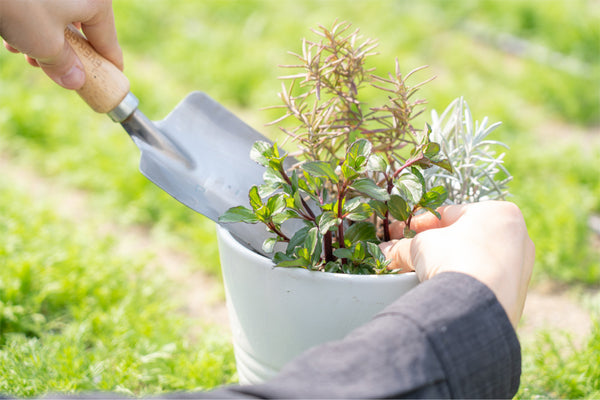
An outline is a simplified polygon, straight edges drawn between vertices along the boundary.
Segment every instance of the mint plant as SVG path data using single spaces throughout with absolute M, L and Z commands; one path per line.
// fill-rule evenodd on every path
M 240 206 L 230 209 L 220 218 L 220 222 L 262 223 L 275 235 L 264 242 L 263 249 L 268 253 L 273 252 L 277 243 L 285 243 L 285 251 L 275 252 L 273 259 L 277 266 L 358 274 L 388 273 L 388 263 L 377 245 L 382 240 L 390 240 L 389 225 L 393 219 L 406 222 L 406 236 L 411 236 L 410 221 L 417 211 L 422 209 L 432 212 L 446 200 L 446 191 L 441 185 L 428 189 L 422 171 L 434 165 L 450 170 L 449 162 L 440 155 L 440 145 L 429 140 L 430 128 L 420 131 L 413 127 L 412 120 L 423 111 L 416 108 L 424 102 L 412 99 L 421 83 L 411 87 L 406 81 L 416 70 L 403 77 L 397 63 L 394 73 L 385 78 L 374 75 L 365 66 L 365 60 L 377 45 L 372 39 L 361 41 L 357 31 L 349 31 L 351 24 L 339 23 L 328 29 L 322 27 L 315 31 L 322 39 L 317 42 L 303 41 L 302 54 L 295 54 L 300 64 L 286 67 L 298 69 L 299 73 L 283 77 L 290 84 L 280 94 L 286 114 L 276 122 L 292 118 L 297 122 L 293 129 L 282 128 L 287 135 L 297 143 L 296 161 L 291 169 L 285 168 L 288 155 L 276 145 L 258 141 L 252 149 L 251 158 L 266 168 L 263 185 L 252 187 L 249 194 L 250 208 Z M 366 87 L 384 94 L 384 103 L 377 107 L 369 107 L 358 98 Z M 301 220 L 304 226 L 289 236 L 285 234 L 281 224 L 291 219 Z
M 389 263 L 378 246 L 379 242 L 391 240 L 390 225 L 393 221 L 404 221 L 404 238 L 415 235 L 410 228 L 412 219 L 418 212 L 431 212 L 439 217 L 436 209 L 447 201 L 449 192 L 455 189 L 444 178 L 455 173 L 454 164 L 462 168 L 465 163 L 448 160 L 439 141 L 448 140 L 435 134 L 427 123 L 423 129 L 417 129 L 412 123 L 423 111 L 424 100 L 414 98 L 419 88 L 431 79 L 412 85 L 408 83 L 409 78 L 426 67 L 420 67 L 403 76 L 396 59 L 394 72 L 384 77 L 373 74 L 374 70 L 366 67 L 366 59 L 374 53 L 377 43 L 371 39 L 362 40 L 357 30 L 351 31 L 349 23 L 335 23 L 331 29 L 321 27 L 313 31 L 318 37 L 317 41 L 303 40 L 301 54 L 290 53 L 298 60 L 298 64 L 283 66 L 295 70 L 293 74 L 282 77 L 281 105 L 273 107 L 284 109 L 284 115 L 272 123 L 287 123 L 280 127 L 295 146 L 295 151 L 289 155 L 277 145 L 261 141 L 254 144 L 250 157 L 265 168 L 264 184 L 251 187 L 249 194 L 249 207 L 241 206 L 231 208 L 218 220 L 222 223 L 262 223 L 274 235 L 264 241 L 263 250 L 267 253 L 274 253 L 273 260 L 278 267 L 296 267 L 329 272 L 357 274 L 380 274 L 400 272 L 388 269 Z M 290 220 L 301 221 L 300 228 L 288 235 L 284 225 Z M 364 98 L 376 98 L 379 105 L 368 105 Z

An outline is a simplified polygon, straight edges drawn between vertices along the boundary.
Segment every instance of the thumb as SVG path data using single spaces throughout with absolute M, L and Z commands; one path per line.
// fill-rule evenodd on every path
M 391 261 L 387 269 L 398 269 L 402 272 L 409 272 L 415 270 L 411 254 L 411 247 L 413 239 L 406 239 L 394 240 L 382 243 L 379 246 L 386 258 Z
M 73 50 L 68 42 L 65 39 L 62 50 L 56 55 L 52 57 L 35 59 L 42 69 L 51 79 L 64 88 L 76 90 L 81 88 L 85 82 L 85 74 L 83 65 Z

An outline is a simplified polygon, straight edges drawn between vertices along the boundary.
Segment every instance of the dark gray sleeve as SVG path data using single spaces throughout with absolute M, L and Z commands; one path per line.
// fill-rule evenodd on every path
M 388 307 L 367 324 L 348 335 L 345 339 L 313 348 L 288 364 L 278 376 L 264 384 L 252 386 L 233 386 L 204 394 L 215 397 L 305 398 L 511 398 L 518 389 L 521 371 L 520 346 L 514 330 L 501 306 L 490 289 L 475 279 L 460 273 L 444 273 L 420 285 Z

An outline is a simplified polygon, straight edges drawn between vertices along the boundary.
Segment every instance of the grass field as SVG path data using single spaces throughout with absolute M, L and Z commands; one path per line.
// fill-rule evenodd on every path
M 428 109 L 443 110 L 454 97 L 465 96 L 476 118 L 504 122 L 494 135 L 511 146 L 505 164 L 514 177 L 511 200 L 521 206 L 537 250 L 534 286 L 548 280 L 582 291 L 597 292 L 600 275 L 600 243 L 588 226 L 590 215 L 600 215 L 600 5 L 594 1 L 563 0 L 458 2 L 372 0 L 368 1 L 194 1 L 132 0 L 114 2 L 118 32 L 125 56 L 125 71 L 144 112 L 152 119 L 161 119 L 191 90 L 205 91 L 264 134 L 277 139 L 277 130 L 263 125 L 279 115 L 261 108 L 278 103 L 279 75 L 286 73 L 276 66 L 294 61 L 287 51 L 299 51 L 302 37 L 311 37 L 310 28 L 332 24 L 336 19 L 350 21 L 366 36 L 380 39 L 380 47 L 372 62 L 381 76 L 393 68 L 396 56 L 405 72 L 424 64 L 431 66 L 416 78 L 438 77 L 419 93 L 429 101 Z M 100 232 L 101 221 L 111 221 L 120 226 L 140 226 L 150 231 L 152 238 L 189 254 L 196 268 L 220 278 L 213 224 L 170 198 L 138 173 L 139 153 L 124 132 L 104 116 L 92 113 L 76 95 L 60 89 L 38 70 L 28 67 L 21 57 L 2 51 L 0 55 L 0 156 L 14 168 L 34 171 L 43 181 L 85 192 L 89 199 L 88 212 L 96 222 L 79 223 L 62 218 L 46 200 L 18 188 L 17 176 L 0 173 L 0 392 L 26 396 L 53 391 L 115 390 L 138 395 L 183 389 L 206 388 L 236 380 L 231 346 L 217 327 L 190 320 L 169 295 L 178 288 L 171 281 L 144 268 L 148 259 L 137 254 L 114 256 L 120 232 Z M 600 337 L 597 326 L 582 346 L 571 348 L 560 332 L 548 332 L 524 352 L 524 375 L 519 397 L 598 397 L 600 390 Z M 600 319 L 598 295 L 586 303 L 594 320 Z M 202 324 L 202 334 L 188 340 L 192 324 Z

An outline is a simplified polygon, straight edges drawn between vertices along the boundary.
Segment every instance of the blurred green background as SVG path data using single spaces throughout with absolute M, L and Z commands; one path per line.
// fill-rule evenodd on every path
M 588 0 L 486 1 L 413 1 L 169 0 L 115 0 L 114 7 L 117 27 L 125 58 L 125 72 L 146 116 L 161 120 L 189 91 L 203 90 L 267 136 L 278 138 L 277 128 L 263 126 L 280 115 L 262 108 L 278 103 L 280 65 L 294 62 L 288 51 L 300 51 L 302 37 L 314 38 L 309 29 L 320 25 L 330 26 L 337 20 L 350 22 L 366 36 L 379 39 L 378 55 L 370 61 L 381 76 L 392 70 L 396 56 L 405 73 L 421 65 L 430 65 L 413 82 L 437 76 L 418 93 L 428 101 L 427 108 L 441 111 L 456 97 L 464 95 L 475 118 L 504 122 L 492 137 L 510 145 L 505 165 L 514 176 L 511 199 L 522 208 L 537 251 L 533 287 L 551 282 L 573 290 L 597 293 L 600 276 L 600 239 L 589 226 L 600 211 L 600 2 Z M 148 273 L 144 267 L 150 256 L 138 249 L 117 257 L 114 250 L 121 240 L 119 229 L 101 229 L 108 221 L 115 227 L 140 227 L 150 232 L 153 241 L 189 255 L 195 268 L 220 278 L 213 224 L 170 198 L 138 173 L 139 152 L 121 128 L 105 116 L 92 113 L 76 94 L 60 89 L 40 71 L 29 67 L 20 56 L 0 51 L 0 391 L 23 396 L 51 391 L 112 390 L 136 394 L 211 387 L 236 380 L 231 348 L 222 327 L 189 321 L 173 299 L 174 284 L 158 272 Z M 600 393 L 600 372 L 589 368 L 588 360 L 600 360 L 600 332 L 597 326 L 584 345 L 564 352 L 552 332 L 524 350 L 524 375 L 519 397 L 593 397 Z M 37 187 L 85 195 L 84 216 L 65 218 Z M 588 307 L 597 322 L 599 305 Z M 190 330 L 195 330 L 194 340 L 187 340 Z

